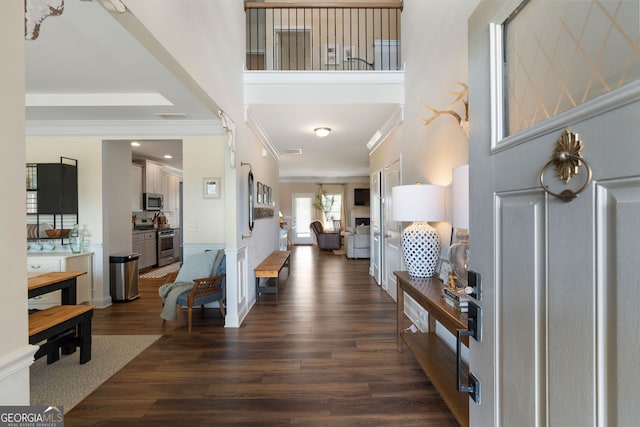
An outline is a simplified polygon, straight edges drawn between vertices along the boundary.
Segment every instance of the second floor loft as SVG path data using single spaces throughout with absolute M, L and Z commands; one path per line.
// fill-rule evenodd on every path
M 247 2 L 245 3 L 246 21 L 246 71 L 353 71 L 402 70 L 401 29 L 402 1 L 380 2 L 332 2 L 320 3 L 298 2 Z

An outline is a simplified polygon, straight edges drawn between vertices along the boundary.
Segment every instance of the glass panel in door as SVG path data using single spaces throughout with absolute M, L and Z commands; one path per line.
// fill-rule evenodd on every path
M 312 204 L 315 197 L 313 193 L 296 193 L 291 197 L 293 198 L 292 203 L 293 210 L 292 214 L 292 239 L 294 244 L 313 244 L 313 237 L 309 228 L 310 224 L 313 220 L 313 208 Z

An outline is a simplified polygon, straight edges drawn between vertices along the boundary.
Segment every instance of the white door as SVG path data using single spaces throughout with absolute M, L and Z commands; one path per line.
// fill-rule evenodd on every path
M 370 175 L 370 190 L 371 194 L 370 203 L 371 207 L 370 213 L 371 247 L 370 256 L 370 273 L 374 278 L 377 284 L 381 285 L 381 257 L 382 253 L 381 214 L 381 180 L 382 172 L 378 171 Z
M 554 108 L 538 108 L 536 114 L 547 116 L 522 130 L 501 131 L 508 115 L 503 111 L 499 81 L 509 81 L 499 74 L 513 64 L 491 63 L 491 59 L 514 58 L 501 52 L 502 40 L 516 41 L 511 37 L 503 37 L 502 24 L 517 2 L 483 1 L 470 20 L 469 71 L 470 103 L 470 195 L 471 199 L 470 268 L 482 274 L 483 342 L 470 341 L 470 369 L 481 382 L 481 404 L 470 401 L 471 426 L 484 426 L 637 426 L 640 419 L 640 388 L 636 386 L 640 373 L 640 309 L 640 281 L 636 265 L 640 256 L 640 84 L 638 80 L 638 2 L 527 2 L 522 11 L 534 19 L 525 26 L 523 37 L 540 29 L 545 36 L 532 38 L 531 50 L 519 50 L 527 80 L 528 93 L 518 100 L 518 107 L 554 100 Z M 578 190 L 589 178 L 585 162 L 577 166 L 578 174 L 567 184 L 554 177 L 555 167 L 547 166 L 559 139 L 567 128 L 577 133 L 584 146 L 582 156 L 593 171 L 593 180 L 575 200 L 566 203 L 542 190 L 540 183 L 542 169 L 550 190 L 558 194 L 567 188 Z M 604 80 L 614 74 L 621 87 L 613 85 L 591 100 L 580 102 L 591 91 L 602 88 Z M 577 44 L 571 51 L 548 56 L 543 39 L 550 39 L 554 50 L 567 41 Z M 622 55 L 622 69 L 602 71 L 599 67 L 613 64 L 616 52 Z M 522 111 L 513 107 L 508 112 L 511 126 Z M 577 103 L 561 113 L 553 110 L 571 101 Z M 635 30 L 629 38 L 621 34 L 629 23 Z M 601 60 L 589 62 L 584 57 L 594 51 Z M 565 84 L 556 84 L 553 75 L 568 77 Z M 546 73 L 541 86 L 535 84 L 537 73 Z M 581 37 L 588 26 L 599 31 Z M 565 74 L 566 60 L 572 61 L 569 74 Z M 563 8 L 557 18 L 550 7 Z M 579 31 L 580 37 L 570 38 L 567 32 Z M 604 45 L 619 43 L 612 51 Z M 536 15 L 529 7 L 543 8 Z M 580 96 L 570 92 L 578 88 Z
M 293 244 L 308 245 L 314 243 L 314 238 L 309 226 L 313 219 L 313 206 L 312 206 L 315 195 L 312 193 L 294 193 L 292 196 L 292 240 Z
M 396 300 L 396 279 L 394 275 L 394 271 L 402 270 L 401 235 L 401 223 L 393 220 L 391 214 L 392 211 L 391 190 L 394 186 L 401 185 L 401 161 L 399 159 L 384 169 L 382 188 L 383 212 L 382 224 L 383 242 L 383 258 L 382 287 Z

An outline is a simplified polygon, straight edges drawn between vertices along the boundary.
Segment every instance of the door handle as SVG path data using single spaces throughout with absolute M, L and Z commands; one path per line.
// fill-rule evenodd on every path
M 462 385 L 462 361 L 461 354 L 462 338 L 466 336 L 471 337 L 481 342 L 481 307 L 477 306 L 473 301 L 470 301 L 468 307 L 468 325 L 467 329 L 458 329 L 456 335 L 456 381 L 457 391 L 462 392 L 467 392 L 477 405 L 481 403 L 481 393 L 480 395 L 481 386 L 480 382 L 470 371 L 468 375 L 469 381 L 469 385 Z

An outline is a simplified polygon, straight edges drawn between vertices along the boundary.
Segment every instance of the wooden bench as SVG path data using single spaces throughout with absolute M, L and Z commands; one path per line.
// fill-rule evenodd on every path
M 73 353 L 76 347 L 80 347 L 80 365 L 88 362 L 91 358 L 91 322 L 95 305 L 62 305 L 34 312 L 28 316 L 29 326 L 29 344 L 41 346 L 34 356 L 35 360 L 47 354 L 47 365 L 59 360 L 60 349 L 64 347 L 67 354 Z M 44 344 L 40 342 L 47 340 Z
M 277 303 L 279 296 L 279 273 L 285 265 L 290 273 L 290 257 L 291 251 L 274 251 L 266 258 L 254 269 L 255 275 L 256 301 L 258 301 L 260 293 L 275 293 L 276 301 Z M 265 286 L 260 286 L 260 278 L 266 278 L 267 280 Z M 273 282 L 273 286 L 269 284 Z

